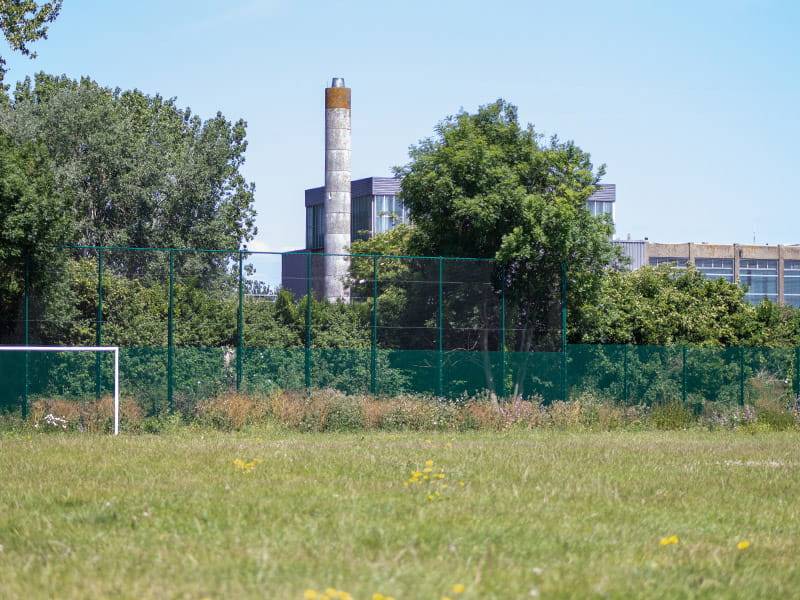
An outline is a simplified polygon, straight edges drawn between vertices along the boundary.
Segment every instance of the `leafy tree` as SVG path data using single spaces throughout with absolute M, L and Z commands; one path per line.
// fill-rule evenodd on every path
M 133 91 L 110 90 L 85 77 L 79 81 L 39 73 L 33 82 L 28 79 L 18 84 L 9 107 L 0 110 L 0 124 L 18 142 L 38 141 L 46 145 L 54 164 L 55 189 L 69 201 L 77 235 L 70 240 L 79 244 L 148 247 L 237 248 L 255 234 L 253 201 L 254 185 L 245 181 L 240 171 L 247 145 L 245 121 L 229 122 L 221 113 L 204 122 L 189 109 L 179 109 L 174 101 Z M 229 256 L 205 254 L 180 256 L 206 275 L 220 272 Z M 122 268 L 132 275 L 148 270 L 145 255 L 128 255 Z
M 573 340 L 582 343 L 598 343 L 652 345 L 686 344 L 704 346 L 737 346 L 754 342 L 758 327 L 757 308 L 746 302 L 743 288 L 722 279 L 708 280 L 694 269 L 677 270 L 666 267 L 657 268 L 645 267 L 633 272 L 609 271 L 602 284 L 602 290 L 596 302 L 583 306 L 573 314 Z
M 402 179 L 401 194 L 414 226 L 353 245 L 358 252 L 398 251 L 405 254 L 496 259 L 497 270 L 487 273 L 485 263 L 446 262 L 447 289 L 444 312 L 447 350 L 483 350 L 481 364 L 488 388 L 495 389 L 495 371 L 487 351 L 499 348 L 499 293 L 505 290 L 507 346 L 519 352 L 558 349 L 560 341 L 560 288 L 562 265 L 569 265 L 570 306 L 581 306 L 597 296 L 606 268 L 618 255 L 610 241 L 613 227 L 608 217 L 592 217 L 586 203 L 604 172 L 604 167 L 595 170 L 588 155 L 572 142 L 562 142 L 555 136 L 546 141 L 530 126 L 520 126 L 516 107 L 501 99 L 472 113 L 463 112 L 442 121 L 431 136 L 410 149 L 410 162 L 395 172 Z M 404 289 L 399 299 L 395 293 L 397 324 L 413 323 L 419 331 L 436 324 L 430 286 L 398 284 L 391 290 Z M 394 278 L 434 282 L 436 275 L 421 273 L 430 266 L 409 264 L 396 266 Z M 524 365 L 515 373 L 516 385 L 526 377 Z
M 36 58 L 36 53 L 29 49 L 28 44 L 47 37 L 48 25 L 56 19 L 62 6 L 62 0 L 55 0 L 48 2 L 40 3 L 33 0 L 0 0 L 0 29 L 12 49 L 32 58 Z M 0 88 L 1 88 L 6 71 L 4 58 L 0 55 Z
M 16 341 L 21 339 L 22 303 L 26 259 L 32 289 L 40 289 L 57 284 L 59 266 L 63 261 L 55 246 L 62 240 L 70 237 L 71 230 L 67 207 L 63 199 L 55 190 L 47 151 L 42 145 L 33 143 L 16 144 L 0 131 L 0 314 L 4 315 L 0 328 L 0 339 Z M 60 297 L 57 288 L 53 287 L 47 298 L 41 298 L 42 302 L 57 304 Z

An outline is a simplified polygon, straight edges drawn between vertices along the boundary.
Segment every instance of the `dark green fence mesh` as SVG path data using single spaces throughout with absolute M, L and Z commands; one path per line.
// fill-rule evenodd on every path
M 228 390 L 266 392 L 277 389 L 335 388 L 346 392 L 383 394 L 424 393 L 453 399 L 485 393 L 550 402 L 589 395 L 623 404 L 651 404 L 663 402 L 744 404 L 755 401 L 765 386 L 798 394 L 798 349 L 653 347 L 564 345 L 563 281 L 540 282 L 538 301 L 513 302 L 510 295 L 519 293 L 512 274 L 490 260 L 425 257 L 349 256 L 349 302 L 322 301 L 324 255 L 317 253 L 279 253 L 99 248 L 68 248 L 47 264 L 30 265 L 20 289 L 0 321 L 2 343 L 14 345 L 119 345 L 122 395 L 134 398 L 147 415 L 172 411 L 191 412 L 198 402 Z M 100 354 L 43 354 L 0 352 L 0 409 L 20 410 L 37 398 L 95 399 L 111 392 L 112 382 L 111 357 Z M 283 268 L 283 292 L 267 280 L 276 280 Z

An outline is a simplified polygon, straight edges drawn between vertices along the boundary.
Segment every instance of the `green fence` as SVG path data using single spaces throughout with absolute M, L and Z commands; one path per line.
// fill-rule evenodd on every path
M 750 403 L 765 384 L 798 394 L 800 355 L 798 349 L 657 347 L 566 345 L 566 270 L 550 286 L 546 301 L 513 302 L 505 293 L 510 281 L 501 266 L 490 260 L 429 257 L 350 255 L 349 302 L 322 302 L 323 254 L 98 247 L 65 247 L 60 259 L 44 265 L 27 265 L 17 310 L 0 323 L 0 334 L 5 345 L 119 345 L 122 395 L 135 398 L 148 414 L 191 410 L 198 401 L 228 390 L 259 392 L 280 389 L 334 388 L 351 393 L 395 394 L 422 393 L 453 399 L 489 392 L 502 396 L 514 395 L 549 402 L 592 394 L 616 402 L 636 404 L 668 401 Z M 112 373 L 108 356 L 79 354 L 0 353 L 0 408 L 24 411 L 36 397 L 95 398 L 111 391 Z M 293 294 L 281 293 L 264 284 L 263 278 L 283 272 L 283 283 Z

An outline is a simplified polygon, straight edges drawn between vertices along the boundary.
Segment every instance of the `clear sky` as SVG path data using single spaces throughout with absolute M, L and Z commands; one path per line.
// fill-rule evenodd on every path
M 408 146 L 430 133 L 438 120 L 463 108 L 470 111 L 501 96 L 519 106 L 521 118 L 546 133 L 574 140 L 608 168 L 606 182 L 617 184 L 617 234 L 662 241 L 800 243 L 800 154 L 796 149 L 800 134 L 800 1 L 732 0 L 709 2 L 419 1 L 161 0 L 117 1 L 65 0 L 62 15 L 51 27 L 50 39 L 34 45 L 40 57 L 33 61 L 14 55 L 0 41 L 0 52 L 9 59 L 8 83 L 39 70 L 76 77 L 87 74 L 104 85 L 161 93 L 207 118 L 217 112 L 249 122 L 246 178 L 255 182 L 259 249 L 286 250 L 304 246 L 303 189 L 323 184 L 323 90 L 333 76 L 342 76 L 353 90 L 353 178 L 390 174 L 391 167 L 406 162 Z

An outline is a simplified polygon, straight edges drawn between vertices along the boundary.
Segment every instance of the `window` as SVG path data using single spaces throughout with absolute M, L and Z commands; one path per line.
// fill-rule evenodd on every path
M 351 240 L 368 240 L 372 232 L 372 219 L 373 197 L 369 195 L 352 198 L 351 230 Z
M 745 298 L 753 304 L 759 303 L 764 299 L 768 299 L 774 302 L 778 302 L 778 261 L 763 259 L 741 259 L 739 273 L 741 284 L 747 288 Z
M 324 211 L 324 204 L 310 206 L 306 207 L 306 248 L 310 250 L 322 249 L 324 246 L 325 226 Z
M 688 258 L 678 257 L 649 257 L 649 265 L 654 266 L 666 265 L 670 265 L 677 268 L 686 268 L 688 262 Z
M 402 202 L 397 196 L 391 195 L 375 195 L 375 233 L 383 233 L 392 229 L 399 224 L 408 222 L 408 213 Z
M 730 283 L 734 282 L 733 259 L 719 258 L 696 258 L 695 265 L 699 272 L 705 277 L 709 279 L 724 279 Z
M 784 260 L 784 300 L 785 304 L 800 308 L 800 260 Z
M 613 220 L 613 202 L 602 201 L 592 200 L 588 200 L 588 208 L 590 212 L 593 216 L 598 216 L 606 214 L 611 215 Z

